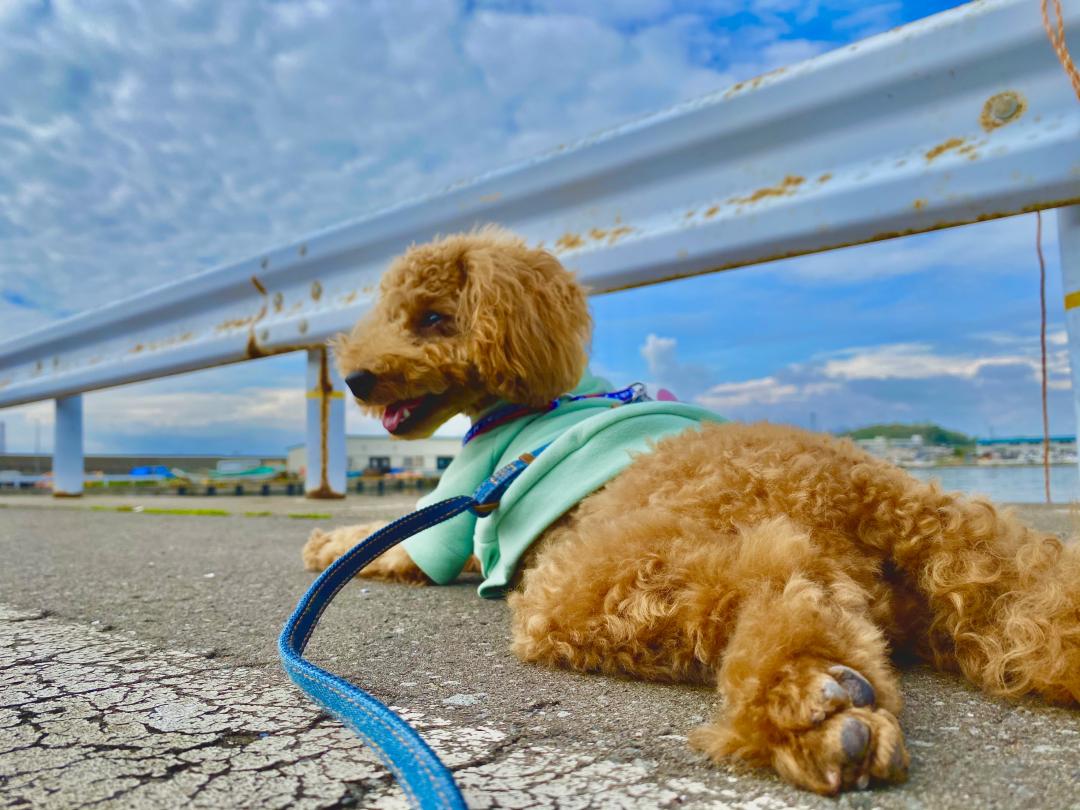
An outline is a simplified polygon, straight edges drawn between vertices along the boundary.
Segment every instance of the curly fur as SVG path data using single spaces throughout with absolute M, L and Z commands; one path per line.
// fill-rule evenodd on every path
M 667 438 L 553 525 L 530 551 L 510 600 L 514 652 L 526 661 L 653 680 L 716 683 L 725 699 L 722 715 L 693 733 L 692 743 L 712 756 L 771 766 L 789 781 L 821 793 L 905 778 L 909 760 L 897 718 L 902 703 L 890 654 L 902 650 L 961 673 L 991 694 L 1013 697 L 1033 693 L 1062 704 L 1080 703 L 1080 549 L 1025 527 L 987 501 L 950 495 L 864 453 L 849 442 L 777 425 L 729 423 Z M 583 369 L 590 324 L 583 291 L 552 256 L 500 231 L 486 230 L 412 248 L 389 269 L 374 312 L 335 345 L 344 374 L 362 367 L 378 372 L 381 386 L 363 404 L 371 409 L 408 395 L 449 392 L 443 409 L 415 434 L 428 433 L 453 410 L 474 414 L 496 398 L 538 404 L 571 387 Z M 304 551 L 305 565 L 320 570 L 362 534 L 343 528 L 329 535 L 316 530 Z M 427 581 L 403 551 L 396 551 L 376 560 L 362 575 L 421 584 Z M 433 305 L 454 312 L 453 327 L 435 335 L 419 335 L 408 325 Z

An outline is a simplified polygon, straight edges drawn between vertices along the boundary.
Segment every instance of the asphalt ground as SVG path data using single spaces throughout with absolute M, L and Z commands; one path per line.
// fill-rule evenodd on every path
M 372 498 L 338 501 L 331 519 L 291 518 L 287 514 L 325 514 L 326 504 L 292 499 L 248 510 L 249 498 L 214 498 L 230 516 L 149 513 L 158 500 L 143 497 L 114 505 L 93 497 L 71 503 L 14 495 L 0 504 L 0 807 L 405 807 L 403 795 L 369 751 L 334 721 L 318 713 L 287 681 L 277 664 L 275 642 L 280 626 L 313 577 L 300 566 L 299 550 L 311 528 L 401 513 L 409 501 Z M 508 652 L 508 612 L 504 603 L 479 599 L 473 581 L 439 588 L 412 588 L 359 581 L 343 591 L 328 613 L 309 650 L 314 661 L 364 686 L 413 721 L 452 769 L 472 808 L 702 807 L 771 810 L 775 808 L 1080 808 L 1080 713 L 1026 701 L 1016 705 L 986 697 L 955 677 L 917 666 L 902 673 L 906 705 L 902 718 L 913 763 L 907 784 L 825 799 L 795 790 L 767 772 L 744 772 L 709 762 L 686 746 L 685 735 L 719 706 L 710 689 L 653 684 L 550 670 L 520 663 Z M 1025 518 L 1042 529 L 1069 532 L 1076 520 L 1066 508 L 1024 507 Z M 125 505 L 144 505 L 143 512 L 114 511 Z M 272 512 L 271 516 L 243 517 L 244 511 Z

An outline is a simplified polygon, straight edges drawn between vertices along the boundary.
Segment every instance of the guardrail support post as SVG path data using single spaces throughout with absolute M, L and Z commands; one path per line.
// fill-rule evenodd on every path
M 56 398 L 55 403 L 55 415 L 53 465 L 53 497 L 77 497 L 82 495 L 84 483 L 83 420 L 82 395 L 76 394 L 71 396 Z
M 1080 205 L 1057 208 L 1057 215 L 1060 247 L 1065 309 L 1074 404 L 1076 412 L 1076 429 L 1078 448 L 1080 450 Z M 1077 497 L 1080 493 L 1073 493 L 1072 497 Z
M 307 457 L 305 487 L 305 497 L 319 499 L 344 498 L 346 491 L 346 471 L 345 408 L 344 387 L 327 348 L 308 349 L 307 378 L 306 450 Z

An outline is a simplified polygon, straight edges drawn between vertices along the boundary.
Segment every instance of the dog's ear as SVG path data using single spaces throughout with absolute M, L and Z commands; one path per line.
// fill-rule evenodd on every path
M 516 240 L 494 240 L 467 246 L 460 257 L 466 281 L 461 299 L 460 322 L 468 325 L 470 357 L 488 391 L 506 401 L 539 407 L 576 387 L 586 366 L 591 323 L 584 289 L 552 254 L 531 248 Z

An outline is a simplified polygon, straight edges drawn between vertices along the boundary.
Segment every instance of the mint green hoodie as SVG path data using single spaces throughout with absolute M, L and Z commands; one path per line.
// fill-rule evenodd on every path
M 469 495 L 491 474 L 523 453 L 550 445 L 511 485 L 492 515 L 480 519 L 468 511 L 416 535 L 402 544 L 416 563 L 436 584 L 445 584 L 456 578 L 474 552 L 478 558 L 485 578 L 477 592 L 485 599 L 503 596 L 526 549 L 546 528 L 586 496 L 600 488 L 630 464 L 634 453 L 650 451 L 650 441 L 700 426 L 703 421 L 724 422 L 722 418 L 706 409 L 680 402 L 664 401 L 618 405 L 610 399 L 597 398 L 566 402 L 546 413 L 527 416 L 496 428 L 471 440 L 445 471 L 437 488 L 419 501 L 419 508 L 453 496 Z M 612 391 L 610 383 L 587 372 L 572 395 Z

